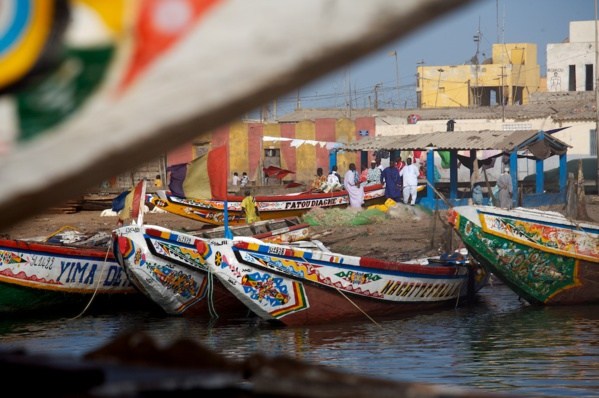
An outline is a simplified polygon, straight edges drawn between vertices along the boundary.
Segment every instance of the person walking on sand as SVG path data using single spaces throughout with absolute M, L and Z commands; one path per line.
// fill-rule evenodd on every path
M 405 204 L 411 203 L 410 205 L 414 206 L 416 201 L 417 193 L 418 178 L 420 173 L 418 167 L 412 163 L 412 160 L 409 156 L 406 160 L 406 166 L 399 173 L 403 180 L 403 200 Z
M 250 190 L 245 190 L 245 196 L 241 203 L 241 206 L 245 213 L 246 217 L 246 223 L 251 224 L 260 220 L 259 213 L 255 199 L 251 194 Z
M 354 163 L 350 163 L 349 168 L 344 177 L 344 186 L 348 193 L 350 203 L 350 207 L 355 208 L 361 208 L 364 200 L 363 190 L 359 189 L 361 184 L 359 175 L 356 170 L 356 167 Z

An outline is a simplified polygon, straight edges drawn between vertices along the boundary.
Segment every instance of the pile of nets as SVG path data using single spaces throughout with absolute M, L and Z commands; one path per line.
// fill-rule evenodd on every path
M 303 221 L 312 226 L 352 226 L 373 224 L 390 219 L 394 219 L 400 222 L 405 221 L 419 221 L 425 219 L 430 215 L 419 206 L 411 206 L 396 202 L 388 198 L 384 204 L 374 205 L 362 210 L 358 210 L 350 208 L 341 209 L 339 208 L 326 209 L 320 208 L 314 208 L 303 216 Z
M 386 213 L 378 209 L 371 208 L 358 211 L 348 208 L 344 209 L 334 208 L 330 209 L 314 208 L 302 217 L 305 222 L 312 226 L 350 226 L 371 224 L 381 222 L 387 218 Z

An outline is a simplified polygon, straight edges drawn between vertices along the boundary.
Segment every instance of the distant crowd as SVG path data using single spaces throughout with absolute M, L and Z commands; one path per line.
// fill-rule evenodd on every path
M 416 202 L 418 179 L 421 175 L 421 169 L 409 157 L 404 163 L 400 157 L 398 161 L 392 159 L 387 167 L 383 167 L 379 161 L 372 160 L 369 168 L 363 165 L 360 172 L 357 171 L 355 164 L 351 163 L 343 178 L 339 175 L 337 165 L 333 166 L 328 175 L 324 175 L 323 168 L 317 168 L 316 175 L 310 187 L 312 192 L 330 192 L 344 189 L 348 191 L 351 207 L 360 208 L 364 203 L 364 187 L 376 184 L 383 184 L 385 188 L 385 196 L 397 202 L 401 202 L 412 205 Z

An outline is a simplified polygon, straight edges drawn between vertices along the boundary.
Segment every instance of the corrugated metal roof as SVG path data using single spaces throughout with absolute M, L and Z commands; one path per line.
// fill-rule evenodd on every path
M 516 147 L 534 140 L 539 131 L 535 130 L 505 131 L 487 130 L 479 131 L 462 131 L 426 133 L 405 135 L 383 136 L 368 137 L 344 146 L 343 150 L 354 151 L 395 150 L 423 150 L 429 148 L 440 150 L 503 150 L 509 152 Z M 561 147 L 566 148 L 570 146 L 548 134 L 544 138 Z

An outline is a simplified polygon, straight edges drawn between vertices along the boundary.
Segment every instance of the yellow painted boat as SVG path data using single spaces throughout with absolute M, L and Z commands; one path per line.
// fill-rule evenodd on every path
M 231 196 L 226 200 L 183 198 L 172 195 L 166 191 L 159 191 L 148 199 L 149 203 L 170 213 L 175 214 L 202 222 L 215 225 L 223 225 L 226 212 L 229 225 L 237 225 L 246 224 L 245 215 L 241 207 L 243 196 Z M 304 192 L 280 195 L 259 196 L 255 197 L 258 210 L 262 220 L 274 219 L 300 216 L 317 207 L 326 208 L 345 207 L 349 206 L 349 197 L 346 190 L 325 193 Z M 384 202 L 386 198 L 384 188 L 380 184 L 365 187 L 364 207 Z

